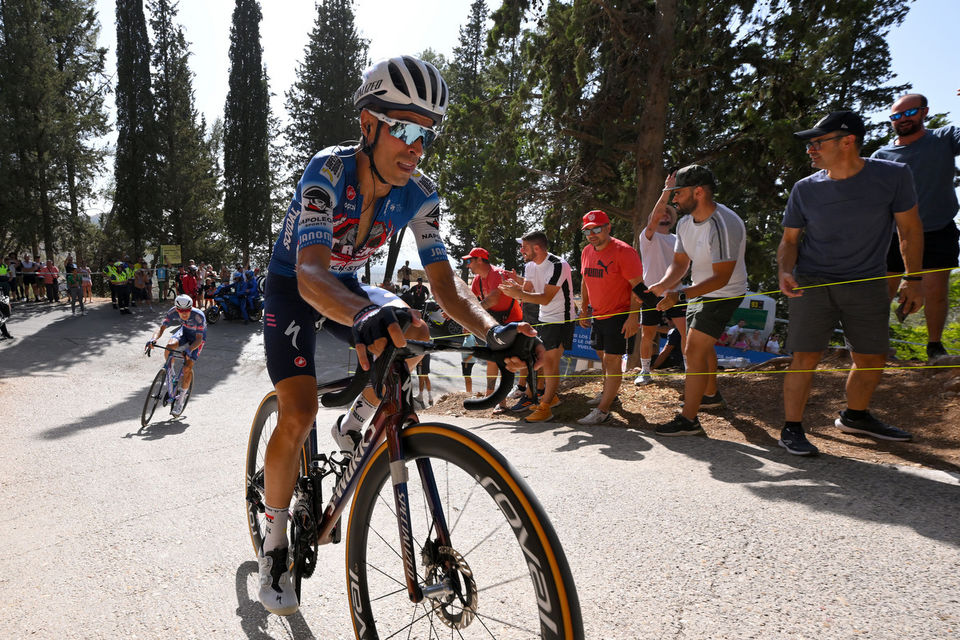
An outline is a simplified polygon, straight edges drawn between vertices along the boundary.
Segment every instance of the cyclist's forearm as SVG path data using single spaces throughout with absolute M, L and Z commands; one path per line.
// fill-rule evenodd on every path
M 359 311 L 370 304 L 369 300 L 356 295 L 349 291 L 341 282 L 328 271 L 314 266 L 305 265 L 301 263 L 298 267 L 297 278 L 299 292 L 302 298 L 326 317 L 338 323 L 349 327 L 353 325 L 354 318 Z

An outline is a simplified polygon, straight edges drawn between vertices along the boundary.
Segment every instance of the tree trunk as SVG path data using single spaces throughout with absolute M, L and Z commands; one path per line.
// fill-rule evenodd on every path
M 400 248 L 407 228 L 403 227 L 396 235 L 390 238 L 386 265 L 384 275 L 384 282 L 391 282 L 395 266 L 396 266 Z
M 41 217 L 41 226 L 44 246 L 47 260 L 55 260 L 55 247 L 53 233 L 53 218 L 48 194 L 47 175 L 46 169 L 42 163 L 38 163 L 38 187 Z
M 71 236 L 74 245 L 73 247 L 75 262 L 79 265 L 85 262 L 83 255 L 84 251 L 81 235 L 80 215 L 78 202 L 75 165 L 72 157 L 68 157 L 66 162 L 67 186 L 70 204 L 70 213 Z
M 677 14 L 677 0 L 657 0 L 654 21 L 654 43 L 650 50 L 658 54 L 651 60 L 646 76 L 639 84 L 645 91 L 644 105 L 639 120 L 641 127 L 637 140 L 637 184 L 633 216 L 633 246 L 638 246 L 639 234 L 645 226 L 647 217 L 660 196 L 664 178 L 663 157 L 669 94 L 672 80 L 671 74 Z M 635 348 L 628 358 L 627 368 L 638 366 L 640 356 L 640 340 L 636 340 Z

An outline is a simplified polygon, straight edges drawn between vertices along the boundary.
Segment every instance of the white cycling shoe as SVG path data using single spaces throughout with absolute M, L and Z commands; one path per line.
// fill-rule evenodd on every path
M 292 573 L 287 564 L 287 548 L 279 548 L 264 554 L 261 549 L 261 554 L 258 558 L 260 587 L 259 598 L 262 605 L 270 612 L 277 615 L 287 616 L 296 612 L 299 606 L 294 586 Z
M 340 426 L 345 416 L 341 415 L 337 419 L 331 430 L 331 435 L 340 451 L 346 454 L 352 454 L 356 447 L 362 438 L 360 431 L 351 430 L 341 434 Z

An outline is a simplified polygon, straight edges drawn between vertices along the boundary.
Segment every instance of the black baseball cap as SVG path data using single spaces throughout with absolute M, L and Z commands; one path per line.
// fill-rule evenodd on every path
M 861 138 L 865 137 L 865 126 L 861 116 L 851 111 L 846 110 L 833 112 L 819 120 L 812 129 L 797 132 L 793 134 L 795 138 L 806 140 L 833 132 L 844 132 Z
M 704 166 L 693 164 L 679 169 L 676 174 L 676 186 L 672 189 L 678 189 L 688 187 L 707 186 L 714 190 L 716 189 L 714 175 L 710 169 Z

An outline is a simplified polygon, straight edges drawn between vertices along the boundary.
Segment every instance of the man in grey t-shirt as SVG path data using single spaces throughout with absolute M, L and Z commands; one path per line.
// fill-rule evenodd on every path
M 812 166 L 821 170 L 795 183 L 784 214 L 784 232 L 777 252 L 780 290 L 789 298 L 788 348 L 794 352 L 789 372 L 784 376 L 785 424 L 778 444 L 794 455 L 813 455 L 818 449 L 804 437 L 802 418 L 815 371 L 838 321 L 842 325 L 854 364 L 847 379 L 847 406 L 835 423 L 842 431 L 898 441 L 911 440 L 911 434 L 872 417 L 867 408 L 885 365 L 889 342 L 888 330 L 889 304 L 885 282 L 886 254 L 894 224 L 902 237 L 901 249 L 908 273 L 920 270 L 922 231 L 910 169 L 902 164 L 859 156 L 865 130 L 862 119 L 851 111 L 839 111 L 822 118 L 813 128 L 793 134 L 805 142 Z M 906 313 L 918 311 L 924 302 L 919 277 L 907 275 L 900 294 Z
M 923 225 L 924 239 L 922 269 L 929 272 L 921 275 L 925 306 L 924 311 L 928 334 L 927 355 L 931 359 L 948 354 L 940 342 L 948 311 L 948 292 L 950 269 L 958 267 L 960 231 L 954 221 L 959 207 L 953 181 L 956 170 L 955 157 L 960 154 L 960 127 L 950 126 L 929 130 L 924 127 L 924 120 L 928 113 L 927 100 L 923 95 L 912 93 L 903 96 L 893 103 L 890 118 L 892 127 L 897 136 L 893 143 L 874 152 L 872 157 L 904 163 L 911 169 L 917 190 L 919 213 Z M 900 257 L 899 237 L 895 233 L 888 254 L 888 273 L 897 274 L 904 272 L 904 265 Z M 899 285 L 899 280 L 891 278 L 888 282 L 891 298 Z

